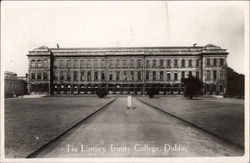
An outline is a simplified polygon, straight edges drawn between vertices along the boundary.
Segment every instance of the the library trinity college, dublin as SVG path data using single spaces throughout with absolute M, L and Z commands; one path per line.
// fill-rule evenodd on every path
M 147 94 L 147 90 L 151 87 L 155 88 L 159 94 L 183 94 L 184 87 L 181 81 L 182 78 L 187 78 L 189 74 L 200 79 L 204 83 L 203 94 L 224 94 L 226 90 L 226 78 L 227 64 L 226 60 L 228 52 L 220 47 L 210 44 L 203 46 L 194 46 L 158 47 L 120 47 L 98 48 L 59 48 L 50 48 L 43 46 L 30 51 L 28 55 L 29 65 L 29 79 L 28 88 L 30 93 L 34 92 L 37 93 L 41 92 L 53 94 L 89 94 L 94 93 L 97 88 L 106 88 L 109 93 L 114 94 Z

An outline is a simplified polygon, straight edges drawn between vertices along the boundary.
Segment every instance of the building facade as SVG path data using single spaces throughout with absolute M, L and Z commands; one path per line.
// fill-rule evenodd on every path
M 4 81 L 5 91 L 5 98 L 8 97 L 14 97 L 24 95 L 28 93 L 27 88 L 27 81 L 25 77 L 19 77 L 14 73 L 9 71 L 5 71 L 4 74 L 5 83 Z
M 30 92 L 45 92 L 53 94 L 78 94 L 95 93 L 96 88 L 105 87 L 111 93 L 120 93 L 124 94 L 131 93 L 141 93 L 146 94 L 148 88 L 152 86 L 158 90 L 160 94 L 179 94 L 183 93 L 184 89 L 181 79 L 187 77 L 191 74 L 203 81 L 204 85 L 203 94 L 224 94 L 226 90 L 226 72 L 227 64 L 226 60 L 228 52 L 220 47 L 210 44 L 203 46 L 171 47 L 132 47 L 110 48 L 50 48 L 43 46 L 30 51 L 28 55 L 29 65 L 29 88 Z

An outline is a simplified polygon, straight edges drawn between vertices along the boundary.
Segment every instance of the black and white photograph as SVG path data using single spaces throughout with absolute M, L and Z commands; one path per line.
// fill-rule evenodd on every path
M 1 162 L 220 162 L 245 163 L 249 162 L 249 1 L 1 1 Z

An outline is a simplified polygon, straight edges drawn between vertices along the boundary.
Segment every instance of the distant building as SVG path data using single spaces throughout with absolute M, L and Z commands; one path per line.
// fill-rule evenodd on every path
M 27 94 L 27 78 L 25 77 L 18 77 L 15 73 L 7 71 L 4 72 L 5 84 L 4 82 L 5 88 L 5 97 L 14 97 L 23 95 Z
M 191 74 L 203 81 L 204 85 L 203 94 L 224 94 L 226 90 L 226 73 L 227 63 L 226 59 L 228 54 L 227 50 L 211 44 L 204 46 L 164 47 L 148 47 L 92 48 L 49 48 L 45 46 L 29 51 L 28 57 L 29 63 L 29 80 L 31 92 L 45 92 L 53 94 L 77 94 L 94 93 L 96 88 L 103 87 L 109 91 L 115 93 L 146 93 L 149 87 L 153 86 L 161 93 L 165 94 L 174 93 L 182 94 L 184 89 L 181 80 Z

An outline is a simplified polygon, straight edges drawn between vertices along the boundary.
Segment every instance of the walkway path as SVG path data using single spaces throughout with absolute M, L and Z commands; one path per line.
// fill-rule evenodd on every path
M 177 156 L 224 156 L 239 155 L 243 154 L 241 150 L 210 135 L 188 125 L 181 121 L 156 110 L 153 108 L 140 102 L 133 98 L 133 103 L 136 107 L 134 110 L 126 109 L 126 98 L 118 98 L 115 102 L 101 112 L 95 115 L 82 124 L 65 135 L 40 153 L 37 157 L 131 157 L 139 157 L 168 156 L 166 157 Z

